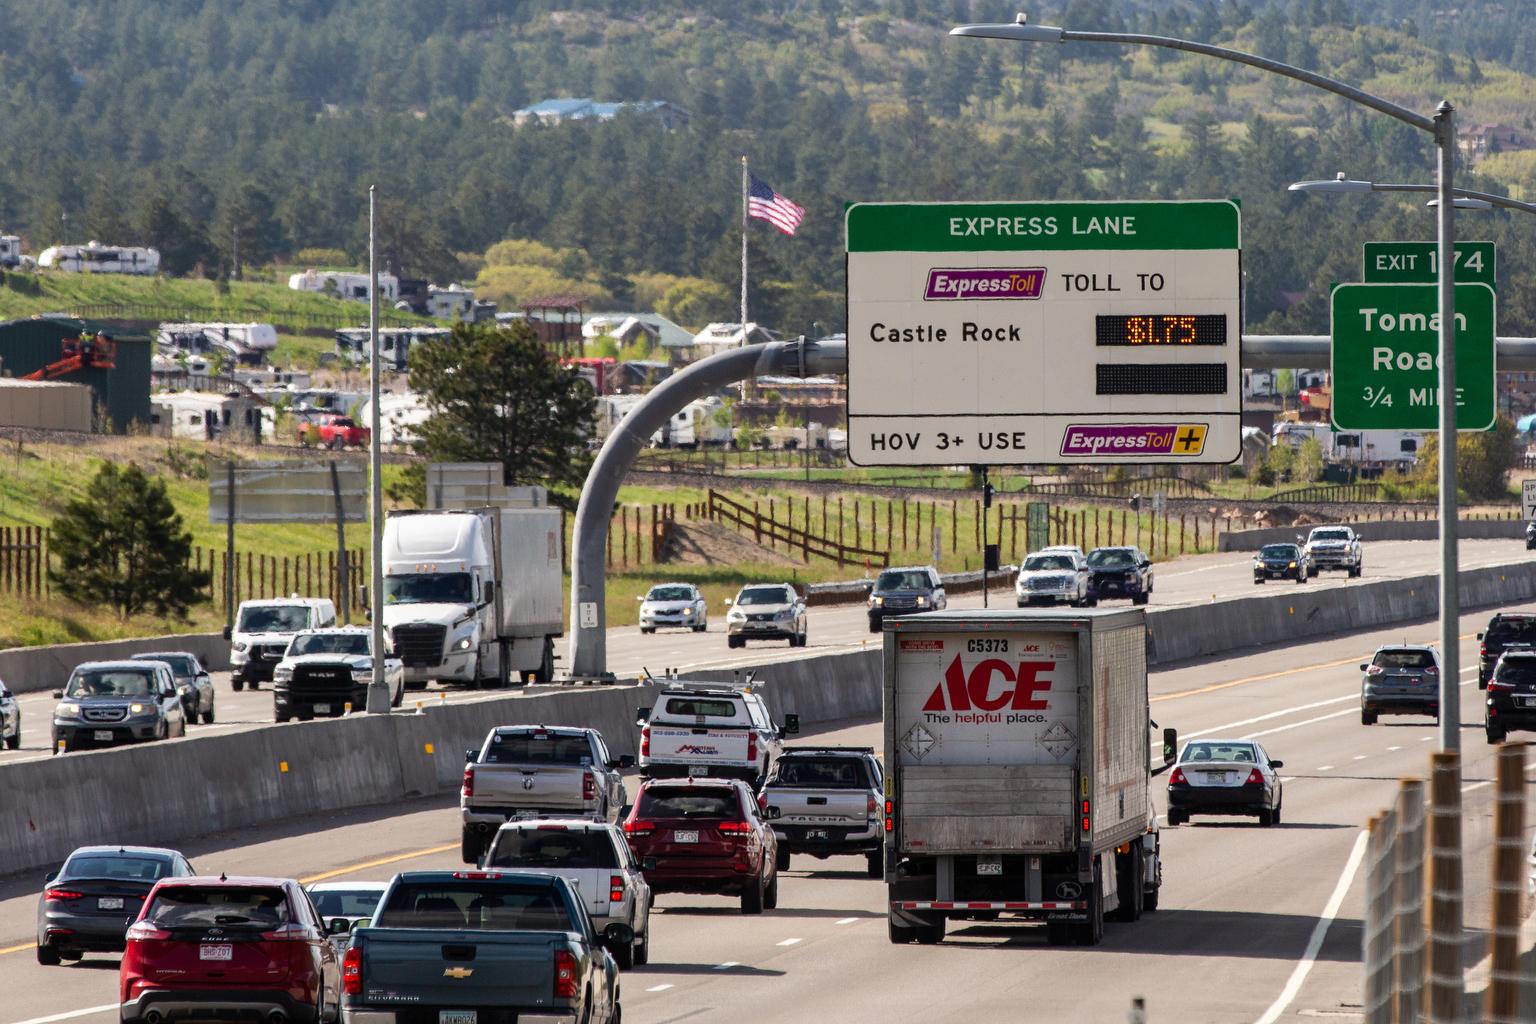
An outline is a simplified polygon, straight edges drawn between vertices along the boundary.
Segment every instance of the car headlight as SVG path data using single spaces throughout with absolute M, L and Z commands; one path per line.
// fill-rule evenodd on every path
M 236 641 L 233 645 L 233 650 L 240 653 L 244 653 L 249 649 L 249 645 L 243 641 Z
M 917 596 L 915 602 L 916 606 L 921 607 L 925 606 L 927 602 L 927 598 L 924 596 Z
M 744 622 L 746 617 L 744 612 L 734 610 L 727 615 L 728 620 L 732 622 Z
M 1297 561 L 1292 561 L 1288 563 L 1288 567 L 1293 568 L 1297 566 Z
M 458 639 L 454 645 L 454 649 L 460 651 L 466 651 L 471 649 L 474 645 L 474 638 L 472 633 Z
M 146 705 L 139 703 L 134 703 L 129 706 L 129 713 L 135 715 L 144 714 L 147 709 Z
M 79 704 L 74 702 L 62 702 L 55 707 L 55 717 L 78 717 L 81 709 Z
M 274 681 L 291 681 L 293 673 L 293 667 L 288 665 L 280 664 L 274 669 Z
M 880 596 L 871 596 L 870 601 L 871 605 L 875 607 L 879 607 L 883 605 L 884 598 Z

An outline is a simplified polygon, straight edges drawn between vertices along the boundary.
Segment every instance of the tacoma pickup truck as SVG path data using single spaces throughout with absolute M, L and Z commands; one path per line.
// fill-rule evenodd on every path
M 616 921 L 597 934 L 583 904 L 564 879 L 521 872 L 420 872 L 398 874 L 380 901 L 378 914 L 368 926 L 354 931 L 342 962 L 342 1024 L 391 1024 L 420 1021 L 453 1024 L 618 1024 L 621 1018 L 619 971 L 608 949 L 633 942 L 630 927 Z
M 759 804 L 765 811 L 778 839 L 776 865 L 780 872 L 789 868 L 791 854 L 800 853 L 823 859 L 831 855 L 865 854 L 869 877 L 880 878 L 883 874 L 883 839 L 881 817 L 884 783 L 881 767 L 871 747 L 787 747 L 760 793 Z
M 661 688 L 651 709 L 639 709 L 636 722 L 641 728 L 639 767 L 644 778 L 695 777 L 739 778 L 755 788 L 768 775 L 781 749 L 783 737 L 799 732 L 798 714 L 785 715 L 783 728 L 774 726 L 763 698 L 748 685 L 678 682 Z
M 631 756 L 612 757 L 601 734 L 593 729 L 521 725 L 493 728 L 479 750 L 467 750 L 460 800 L 462 826 L 461 855 L 465 863 L 476 864 L 502 824 L 515 818 L 548 815 L 594 818 L 601 821 L 616 822 L 626 801 L 621 770 L 634 765 Z

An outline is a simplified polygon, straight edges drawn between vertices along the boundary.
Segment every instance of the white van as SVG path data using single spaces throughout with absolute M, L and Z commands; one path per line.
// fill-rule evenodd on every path
M 230 657 L 233 689 L 240 692 L 248 682 L 254 691 L 262 681 L 271 681 L 275 667 L 283 658 L 293 636 L 300 631 L 330 627 L 336 625 L 336 610 L 329 598 L 303 598 L 296 595 L 288 598 L 249 600 L 241 603 L 236 614 L 233 628 L 226 627 L 223 634 L 232 644 Z

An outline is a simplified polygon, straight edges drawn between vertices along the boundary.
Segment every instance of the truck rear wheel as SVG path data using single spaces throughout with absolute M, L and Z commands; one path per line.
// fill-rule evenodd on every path
M 916 940 L 916 929 L 898 924 L 895 915 L 888 915 L 888 935 L 891 943 L 901 945 L 910 944 Z
M 535 671 L 534 683 L 547 684 L 553 681 L 554 673 L 554 647 L 552 638 L 546 637 L 544 641 L 540 667 Z
M 1130 853 L 1116 855 L 1117 887 L 1121 902 L 1114 913 L 1115 921 L 1134 922 L 1140 918 L 1143 910 L 1144 887 L 1141 843 L 1133 843 Z
M 941 943 L 945 935 L 946 927 L 946 918 L 938 917 L 935 922 L 915 928 L 917 943 L 921 945 L 935 945 Z
M 1102 942 L 1104 930 L 1104 913 L 1101 882 L 1103 867 L 1102 858 L 1095 862 L 1093 883 L 1085 888 L 1088 921 L 1072 925 L 1075 944 L 1082 946 L 1095 946 Z

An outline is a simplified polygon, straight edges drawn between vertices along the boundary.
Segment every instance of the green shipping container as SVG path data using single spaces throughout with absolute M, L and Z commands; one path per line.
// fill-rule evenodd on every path
M 89 367 L 45 378 L 90 386 L 94 397 L 96 428 L 104 432 L 125 433 L 132 425 L 147 426 L 151 421 L 151 362 L 155 342 L 138 328 L 124 328 L 73 318 L 37 317 L 0 323 L 0 376 L 20 378 L 64 360 L 64 341 L 77 338 L 84 332 L 103 334 L 116 343 L 113 368 Z

